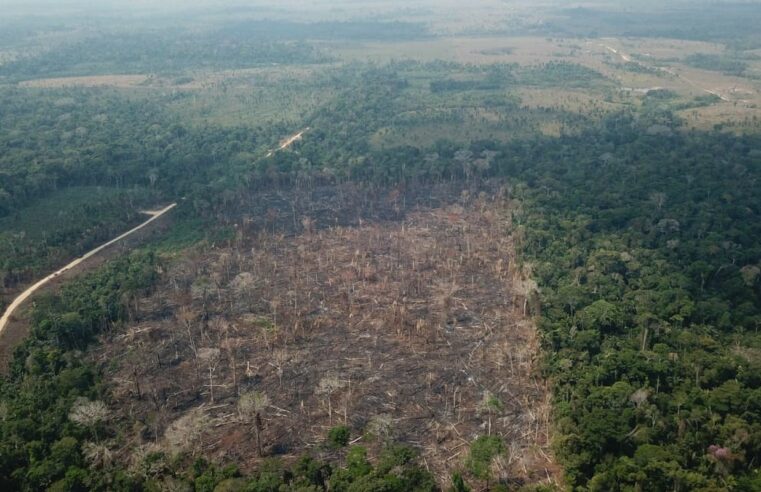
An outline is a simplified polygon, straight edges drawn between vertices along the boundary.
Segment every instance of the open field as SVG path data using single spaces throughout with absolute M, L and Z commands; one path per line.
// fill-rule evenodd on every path
M 554 40 L 541 37 L 510 37 L 504 36 L 470 37 L 453 36 L 422 40 L 395 42 L 333 43 L 323 45 L 343 59 L 352 61 L 363 60 L 382 61 L 412 59 L 424 61 L 441 60 L 463 63 L 483 64 L 506 63 L 536 64 L 554 60 L 569 59 L 578 48 L 579 40 Z
M 107 86 L 119 88 L 129 88 L 140 86 L 148 88 L 161 89 L 171 88 L 188 90 L 211 89 L 280 83 L 287 81 L 304 80 L 312 76 L 320 67 L 311 67 L 307 65 L 288 65 L 280 66 L 274 65 L 269 67 L 261 67 L 244 69 L 211 71 L 207 70 L 192 71 L 180 76 L 170 77 L 151 74 L 137 74 L 131 75 L 115 74 L 46 78 L 27 80 L 17 83 L 21 87 L 49 88 L 72 87 L 94 87 Z
M 686 65 L 684 61 L 688 56 L 699 54 L 720 55 L 726 50 L 722 45 L 714 43 L 665 39 L 628 38 L 576 39 L 525 37 L 445 37 L 436 39 L 393 43 L 362 43 L 351 45 L 333 44 L 327 48 L 347 61 L 370 60 L 378 62 L 403 59 L 411 59 L 424 61 L 441 60 L 482 65 L 515 63 L 526 66 L 550 62 L 564 62 L 580 64 L 597 71 L 614 81 L 622 92 L 644 93 L 653 88 L 667 89 L 675 92 L 685 104 L 697 97 L 713 94 L 723 99 L 706 108 L 691 113 L 690 127 L 706 129 L 718 124 L 761 117 L 761 85 L 757 79 L 729 75 L 719 72 L 699 69 Z M 583 87 L 575 97 L 565 97 L 564 106 L 570 110 L 593 103 L 611 110 L 621 109 L 615 106 L 622 102 L 620 94 L 616 94 L 611 102 L 610 93 Z M 521 95 L 527 97 L 529 106 L 555 107 L 561 97 L 554 88 L 537 97 L 536 91 L 522 90 Z M 761 62 L 750 60 L 748 73 L 752 75 L 761 70 Z M 743 125 L 734 124 L 733 128 L 742 132 Z M 749 131 L 756 127 L 750 123 L 745 125 Z
M 22 87 L 39 88 L 83 87 L 104 87 L 102 86 L 121 88 L 126 88 L 138 86 L 144 84 L 150 80 L 149 75 L 99 75 L 95 76 L 67 77 L 40 79 L 25 81 L 18 84 Z
M 239 394 L 254 390 L 266 393 L 272 402 L 264 413 L 263 440 L 265 454 L 293 458 L 308 449 L 318 453 L 329 427 L 347 424 L 353 438 L 377 451 L 386 439 L 398 439 L 420 449 L 426 465 L 445 484 L 451 471 L 461 467 L 471 439 L 481 434 L 502 435 L 510 450 L 495 466 L 500 476 L 514 483 L 534 483 L 557 477 L 549 457 L 548 392 L 536 373 L 537 337 L 525 311 L 527 286 L 515 268 L 508 219 L 509 202 L 499 189 L 475 197 L 464 191 L 460 200 L 429 206 L 413 206 L 414 197 L 393 189 L 369 199 L 359 190 L 348 188 L 316 193 L 327 201 L 311 202 L 292 197 L 258 196 L 255 200 L 271 204 L 269 219 L 246 220 L 231 245 L 194 251 L 172 266 L 154 295 L 135 306 L 136 320 L 126 331 L 109 335 L 92 356 L 105 369 L 117 407 L 127 409 L 120 418 L 137 422 L 128 450 L 195 447 L 214 459 L 233 459 L 248 468 L 259 462 L 247 427 L 240 424 L 236 409 Z M 176 442 L 176 429 L 196 419 L 211 423 L 195 443 Z M 295 236 L 283 234 L 283 230 L 300 230 Z M 439 190 L 426 198 L 449 195 Z

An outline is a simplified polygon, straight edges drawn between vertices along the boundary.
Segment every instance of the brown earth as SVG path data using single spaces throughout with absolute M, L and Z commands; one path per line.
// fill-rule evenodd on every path
M 278 455 L 287 461 L 307 451 L 334 458 L 339 457 L 322 446 L 329 427 L 348 425 L 355 441 L 377 451 L 386 439 L 400 440 L 420 449 L 422 461 L 444 484 L 453 470 L 461 469 L 473 438 L 491 433 L 502 437 L 509 450 L 493 467 L 496 474 L 516 484 L 554 480 L 557 471 L 549 455 L 549 399 L 547 388 L 536 372 L 537 336 L 531 321 L 524 315 L 527 285 L 515 265 L 509 218 L 510 204 L 505 187 L 478 194 L 465 192 L 456 200 L 425 207 L 421 202 L 438 203 L 431 193 L 423 200 L 408 200 L 397 190 L 381 195 L 374 220 L 357 217 L 354 225 L 341 225 L 363 206 L 325 207 L 311 203 L 282 216 L 284 221 L 244 219 L 236 237 L 226 245 L 198 247 L 170 265 L 154 295 L 142 301 L 130 326 L 105 338 L 92 357 L 103 368 L 125 428 L 133 429 L 121 458 L 126 461 L 153 450 L 200 452 L 214 460 L 239 462 L 246 471 L 259 463 L 251 425 L 238 415 L 239 395 L 256 390 L 269 396 L 269 405 L 263 412 L 264 455 Z M 340 190 L 322 194 L 327 202 L 349 204 L 359 196 Z M 394 220 L 382 220 L 380 210 L 396 211 Z M 251 202 L 266 203 L 271 199 L 259 196 Z M 294 226 L 298 233 L 280 232 Z

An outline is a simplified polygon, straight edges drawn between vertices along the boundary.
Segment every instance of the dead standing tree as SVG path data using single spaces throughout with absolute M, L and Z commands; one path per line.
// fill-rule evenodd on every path
M 226 322 L 223 326 L 223 336 L 224 338 L 221 343 L 221 347 L 227 352 L 231 375 L 232 375 L 232 382 L 235 395 L 238 395 L 239 391 L 237 368 L 238 362 L 237 355 L 237 351 L 239 347 L 239 344 L 236 338 L 231 338 L 230 335 L 231 331 L 237 332 L 237 327 Z
M 332 403 L 331 398 L 334 392 L 340 389 L 344 386 L 344 382 L 334 375 L 329 375 L 322 378 L 320 381 L 316 392 L 319 394 L 326 395 L 326 399 L 327 403 L 330 423 L 332 424 Z
M 106 420 L 110 414 L 109 410 L 103 402 L 98 400 L 92 402 L 86 398 L 78 398 L 73 404 L 69 414 L 69 419 L 73 422 L 84 427 L 88 428 L 92 431 L 95 441 L 98 442 L 99 440 L 97 429 L 100 423 Z
M 187 336 L 188 345 L 193 355 L 193 362 L 195 370 L 195 379 L 193 387 L 195 389 L 197 388 L 200 380 L 199 353 L 198 341 L 199 341 L 194 332 L 194 326 L 198 318 L 199 313 L 192 308 L 183 306 L 176 314 L 177 320 L 183 328 L 186 336 Z
M 210 347 L 206 347 L 199 350 L 198 358 L 206 363 L 208 371 L 208 377 L 209 381 L 208 383 L 210 403 L 215 404 L 215 395 L 214 390 L 215 386 L 222 386 L 218 384 L 215 384 L 214 379 L 217 367 L 221 359 L 221 352 L 219 348 Z
M 264 427 L 263 425 L 262 414 L 270 405 L 270 399 L 266 394 L 254 391 L 243 394 L 238 401 L 238 409 L 241 420 L 245 421 L 252 425 L 255 434 L 258 456 L 263 456 L 261 434 Z
M 203 448 L 203 440 L 204 434 L 210 426 L 210 417 L 205 413 L 203 408 L 199 407 L 191 410 L 170 424 L 166 430 L 164 435 L 167 442 L 172 450 L 177 453 L 190 450 L 192 456 L 195 456 L 199 449 Z

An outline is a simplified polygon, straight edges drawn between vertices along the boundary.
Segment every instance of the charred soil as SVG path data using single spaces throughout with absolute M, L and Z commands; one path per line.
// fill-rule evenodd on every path
M 309 452 L 340 460 L 341 453 L 324 447 L 326 432 L 337 424 L 349 427 L 353 439 L 375 451 L 387 440 L 398 440 L 419 448 L 425 465 L 445 484 L 451 472 L 462 468 L 472 439 L 480 435 L 501 435 L 508 451 L 493 467 L 498 476 L 520 484 L 551 480 L 555 467 L 548 455 L 549 401 L 547 386 L 537 375 L 538 334 L 525 312 L 526 284 L 515 264 L 510 219 L 511 200 L 505 186 L 490 185 L 461 193 L 450 185 L 412 192 L 398 189 L 363 193 L 353 188 L 283 195 L 261 194 L 251 201 L 263 210 L 245 210 L 235 217 L 237 235 L 225 243 L 193 248 L 169 264 L 155 293 L 135 307 L 131 324 L 107 336 L 92 357 L 101 365 L 112 388 L 115 405 L 132 432 L 130 449 L 183 451 L 221 461 L 235 461 L 248 470 L 259 462 L 254 427 L 237 412 L 240 395 L 254 390 L 268 396 L 269 404 L 261 413 L 261 439 L 265 455 L 280 455 L 284 460 Z

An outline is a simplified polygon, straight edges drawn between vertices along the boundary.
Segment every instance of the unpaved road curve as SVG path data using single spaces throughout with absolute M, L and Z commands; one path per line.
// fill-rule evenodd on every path
M 106 248 L 124 239 L 145 227 L 176 207 L 177 203 L 172 204 L 160 210 L 147 212 L 152 217 L 139 225 L 104 244 L 94 249 L 73 261 L 64 267 L 40 280 L 20 294 L 8 307 L 0 320 L 0 335 L 9 321 L 12 314 L 18 307 L 40 288 L 63 273 L 75 267 L 85 260 L 97 254 Z

